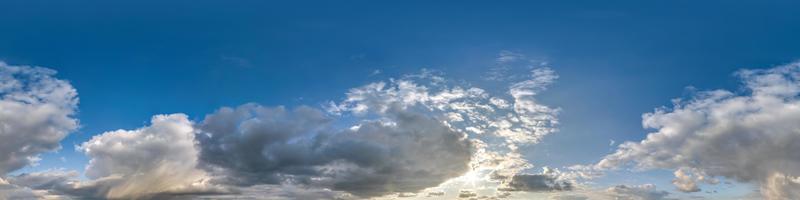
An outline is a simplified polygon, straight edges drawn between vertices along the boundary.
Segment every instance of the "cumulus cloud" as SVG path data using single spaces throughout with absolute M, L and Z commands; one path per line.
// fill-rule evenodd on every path
M 413 113 L 398 113 L 393 124 L 387 125 L 380 122 L 370 122 L 361 124 L 357 130 L 349 130 L 338 134 L 339 137 L 331 137 L 327 143 L 322 146 L 327 156 L 336 159 L 325 167 L 324 175 L 331 178 L 320 182 L 330 182 L 334 189 L 344 190 L 359 195 L 379 195 L 385 191 L 410 192 L 416 192 L 426 188 L 436 186 L 447 180 L 461 175 L 467 172 L 473 149 L 471 144 L 463 133 L 457 132 L 428 117 Z M 342 161 L 347 163 L 338 163 Z
M 383 82 L 375 82 L 351 89 L 343 101 L 330 103 L 325 112 L 309 107 L 290 109 L 249 104 L 234 108 L 223 108 L 208 116 L 198 125 L 200 132 L 198 139 L 201 150 L 201 166 L 214 175 L 216 181 L 243 186 L 262 184 L 290 184 L 326 188 L 366 197 L 380 196 L 390 194 L 419 192 L 474 170 L 489 170 L 492 178 L 504 177 L 509 182 L 514 175 L 531 166 L 517 150 L 517 145 L 534 144 L 555 129 L 557 109 L 541 105 L 534 98 L 558 77 L 550 68 L 530 69 L 528 78 L 512 83 L 505 95 L 493 95 L 480 88 L 455 84 L 441 76 L 439 72 L 428 70 Z
M 224 108 L 208 116 L 201 126 L 203 131 L 200 143 L 203 148 L 202 158 L 208 165 L 229 178 L 229 182 L 242 185 L 265 184 L 302 184 L 342 191 L 365 197 L 378 196 L 400 192 L 416 192 L 439 184 L 446 180 L 467 172 L 473 146 L 462 133 L 454 131 L 438 121 L 416 113 L 397 113 L 387 116 L 389 121 L 362 121 L 352 128 L 331 132 L 325 126 L 329 120 L 320 110 L 304 107 L 289 111 L 282 107 L 270 108 L 249 104 L 234 109 Z
M 800 148 L 800 82 L 800 62 L 768 69 L 742 70 L 736 74 L 742 79 L 745 91 L 737 92 L 718 90 L 699 92 L 689 101 L 677 101 L 672 108 L 658 108 L 655 112 L 643 114 L 643 126 L 657 130 L 640 142 L 628 142 L 621 144 L 616 152 L 606 157 L 595 166 L 600 169 L 613 169 L 631 165 L 643 169 L 669 169 L 676 170 L 674 183 L 681 190 L 688 192 L 699 191 L 698 183 L 707 183 L 714 184 L 718 181 L 713 177 L 723 177 L 742 182 L 759 184 L 762 195 L 768 199 L 800 199 L 800 185 L 797 180 L 800 175 Z
M 13 66 L 0 62 L 0 176 L 39 161 L 38 155 L 42 153 L 56 150 L 60 148 L 59 142 L 70 132 L 75 130 L 78 126 L 78 121 L 73 117 L 78 103 L 77 92 L 67 81 L 54 78 L 55 71 L 41 67 Z
M 457 131 L 466 133 L 476 144 L 476 153 L 471 164 L 473 171 L 489 171 L 484 178 L 493 179 L 503 177 L 509 181 L 515 175 L 533 166 L 518 151 L 520 145 L 536 144 L 545 136 L 556 131 L 558 109 L 542 105 L 534 97 L 543 91 L 559 77 L 551 69 L 544 66 L 525 66 L 524 77 L 509 78 L 510 84 L 506 93 L 495 94 L 474 86 L 462 86 L 442 77 L 436 71 L 426 71 L 400 79 L 393 79 L 388 82 L 377 82 L 351 89 L 343 102 L 333 103 L 328 107 L 328 111 L 336 115 L 351 114 L 358 116 L 367 116 L 371 113 L 380 116 L 399 111 L 410 111 L 431 116 Z
M 180 114 L 158 115 L 153 117 L 149 126 L 134 130 L 120 130 L 103 133 L 82 144 L 78 148 L 91 158 L 85 172 L 86 176 L 94 180 L 74 187 L 79 188 L 94 188 L 100 197 L 111 198 L 135 198 L 143 196 L 164 193 L 200 192 L 209 189 L 205 182 L 205 172 L 196 168 L 199 150 L 195 147 L 195 132 L 192 122 L 188 120 L 186 115 Z
M 304 106 L 293 109 L 246 104 L 233 108 L 224 107 L 205 117 L 202 122 L 194 123 L 184 114 L 160 115 L 152 117 L 151 125 L 133 130 L 117 130 L 103 133 L 76 147 L 91 159 L 84 173 L 89 180 L 78 180 L 76 172 L 53 171 L 23 174 L 3 179 L 3 194 L 100 198 L 171 198 L 186 194 L 204 194 L 202 198 L 254 198 L 267 193 L 279 199 L 302 199 L 365 198 L 391 195 L 410 196 L 475 171 L 470 177 L 507 185 L 514 191 L 534 191 L 543 184 L 554 190 L 568 190 L 571 186 L 550 174 L 536 175 L 520 173 L 532 166 L 518 150 L 520 145 L 536 144 L 546 135 L 556 131 L 558 109 L 539 104 L 534 97 L 559 78 L 550 68 L 534 66 L 523 73 L 504 79 L 511 82 L 506 93 L 495 94 L 474 86 L 455 83 L 440 76 L 439 72 L 428 70 L 383 82 L 376 82 L 351 89 L 342 102 L 331 102 L 326 111 Z M 0 105 L 0 123 L 8 123 L 0 137 L 15 137 L 0 141 L 0 148 L 15 149 L 7 155 L 0 155 L 0 170 L 12 171 L 35 161 L 39 153 L 57 149 L 59 140 L 77 127 L 77 121 L 71 118 L 77 103 L 76 93 L 68 83 L 51 78 L 54 72 L 39 68 L 3 66 L 0 88 L 4 96 Z M 515 62 L 523 58 L 506 51 L 497 62 Z M 511 193 L 504 192 L 488 198 L 507 198 Z M 442 196 L 445 192 L 430 192 L 429 196 Z M 21 144 L 5 144 L 4 141 L 25 141 Z
M 225 107 L 212 114 L 206 116 L 205 120 L 198 126 L 201 131 L 197 138 L 202 150 L 201 159 L 206 167 L 220 167 L 225 169 L 225 173 L 230 173 L 228 182 L 235 182 L 247 185 L 255 183 L 279 184 L 284 179 L 279 172 L 286 171 L 308 172 L 313 171 L 313 167 L 323 161 L 315 160 L 312 151 L 315 145 L 312 141 L 317 132 L 321 130 L 331 120 L 320 111 L 309 107 L 300 107 L 294 110 L 288 110 L 283 107 L 268 108 L 255 104 L 247 104 L 234 108 Z

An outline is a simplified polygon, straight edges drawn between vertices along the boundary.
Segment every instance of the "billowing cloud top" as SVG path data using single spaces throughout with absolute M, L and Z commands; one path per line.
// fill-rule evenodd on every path
M 131 131 L 121 130 L 103 133 L 82 144 L 78 149 L 84 152 L 91 158 L 85 172 L 87 177 L 94 179 L 100 182 L 97 188 L 102 197 L 113 198 L 128 198 L 164 192 L 182 192 L 193 189 L 193 184 L 201 184 L 205 175 L 203 171 L 196 169 L 198 158 L 198 151 L 195 144 L 195 133 L 192 122 L 188 120 L 186 115 L 179 114 L 159 115 L 153 117 L 150 126 Z

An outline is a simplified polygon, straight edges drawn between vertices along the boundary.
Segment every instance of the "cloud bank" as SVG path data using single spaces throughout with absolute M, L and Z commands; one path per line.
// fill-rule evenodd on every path
M 700 191 L 699 184 L 716 184 L 718 176 L 742 182 L 759 184 L 761 194 L 767 199 L 800 199 L 800 153 L 800 124 L 800 62 L 768 69 L 742 70 L 735 74 L 742 80 L 744 91 L 739 93 L 725 90 L 718 90 L 699 92 L 689 101 L 677 101 L 672 108 L 658 108 L 655 112 L 643 114 L 643 126 L 657 130 L 640 142 L 624 142 L 615 153 L 607 156 L 595 166 L 600 169 L 614 169 L 631 165 L 643 169 L 674 169 L 676 178 L 673 182 L 680 191 L 691 192 Z
M 415 113 L 394 113 L 383 121 L 361 121 L 352 128 L 341 131 L 328 132 L 325 126 L 329 120 L 320 110 L 304 107 L 289 111 L 282 107 L 270 108 L 249 104 L 234 109 L 224 108 L 206 117 L 202 125 L 203 135 L 199 142 L 203 148 L 203 160 L 232 183 L 246 186 L 260 184 L 299 184 L 328 188 L 364 197 L 370 197 L 402 192 L 417 192 L 426 188 L 435 186 L 448 179 L 459 176 L 467 171 L 473 148 L 463 133 L 456 132 L 431 118 Z
M 511 82 L 504 93 L 496 93 L 443 78 L 439 72 L 427 70 L 397 79 L 375 82 L 351 89 L 344 100 L 330 103 L 322 109 L 304 106 L 291 109 L 280 106 L 270 107 L 253 104 L 221 108 L 196 123 L 181 113 L 153 116 L 149 125 L 133 130 L 119 130 L 102 133 L 76 147 L 90 159 L 85 171 L 86 180 L 80 180 L 78 172 L 57 170 L 4 176 L 0 194 L 7 196 L 41 198 L 170 198 L 184 196 L 219 198 L 258 197 L 258 192 L 279 191 L 280 197 L 319 199 L 342 198 L 363 198 L 393 196 L 414 197 L 419 193 L 437 196 L 445 193 L 425 191 L 474 171 L 469 177 L 512 191 L 548 191 L 571 190 L 571 184 L 555 178 L 552 174 L 528 174 L 522 172 L 533 167 L 518 150 L 521 145 L 537 144 L 544 136 L 555 131 L 559 109 L 539 104 L 534 97 L 559 78 L 552 69 L 540 66 L 526 66 L 527 75 L 504 79 Z M 15 143 L 1 144 L 0 166 L 4 174 L 35 162 L 37 154 L 60 148 L 58 144 L 64 136 L 78 127 L 77 119 L 71 118 L 77 107 L 77 93 L 67 82 L 53 78 L 54 71 L 42 68 L 8 66 L 3 63 L 0 88 L 3 93 L 1 121 L 5 125 L 1 137 Z M 508 197 L 510 193 L 502 192 L 496 197 Z M 502 58 L 498 62 L 511 62 L 512 58 Z

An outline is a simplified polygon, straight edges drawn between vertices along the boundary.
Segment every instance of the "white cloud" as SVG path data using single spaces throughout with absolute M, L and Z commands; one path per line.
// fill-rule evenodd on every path
M 512 138 L 523 141 L 538 140 L 545 135 L 556 130 L 552 127 L 558 122 L 556 118 L 556 113 L 558 113 L 558 109 L 551 108 L 535 102 L 535 95 L 544 90 L 558 78 L 554 71 L 548 68 L 537 68 L 532 71 L 531 79 L 513 84 L 510 88 L 509 92 L 514 99 L 514 110 L 517 115 L 521 125 L 526 130 L 532 130 L 532 136 L 526 137 L 520 135 Z
M 134 130 L 120 130 L 108 132 L 96 136 L 79 146 L 79 150 L 85 153 L 91 158 L 85 172 L 87 177 L 95 179 L 91 182 L 87 183 L 80 187 L 96 187 L 104 198 L 133 198 L 161 193 L 196 192 L 210 188 L 204 181 L 206 177 L 204 171 L 196 169 L 199 151 L 196 147 L 195 134 L 192 122 L 188 120 L 186 115 L 180 114 L 171 115 L 158 115 L 153 117 L 149 126 Z
M 518 151 L 520 145 L 536 144 L 546 135 L 556 131 L 558 109 L 543 105 L 536 101 L 535 97 L 555 81 L 558 77 L 552 69 L 544 67 L 536 67 L 528 70 L 526 76 L 520 80 L 510 82 L 507 93 L 493 94 L 481 88 L 470 86 L 462 86 L 442 77 L 438 74 L 428 71 L 401 79 L 393 79 L 387 82 L 378 82 L 351 89 L 347 94 L 347 98 L 339 103 L 333 103 L 327 110 L 336 115 L 352 114 L 357 117 L 370 116 L 377 116 L 378 120 L 397 112 L 411 112 L 420 113 L 435 118 L 458 132 L 464 132 L 474 142 L 477 150 L 473 157 L 471 165 L 472 171 L 483 171 L 470 174 L 472 176 L 479 175 L 487 183 L 500 181 L 504 183 L 510 183 L 515 175 L 533 166 Z
M 526 58 L 525 57 L 525 56 L 519 53 L 514 52 L 512 51 L 504 50 L 499 53 L 497 59 L 496 57 L 496 62 L 499 63 L 506 63 L 515 61 Z
M 77 92 L 68 82 L 54 78 L 56 72 L 46 68 L 22 66 L 10 66 L 0 61 L 0 176 L 36 162 L 39 154 L 60 149 L 59 142 L 70 132 L 75 130 L 78 126 L 78 121 L 73 117 L 78 103 Z
M 255 197 L 265 192 L 287 198 L 317 199 L 374 197 L 399 194 L 409 196 L 440 185 L 470 172 L 469 178 L 509 186 L 520 186 L 514 190 L 529 190 L 538 185 L 536 175 L 520 174 L 532 166 L 518 150 L 520 145 L 536 144 L 546 135 L 555 131 L 557 109 L 539 104 L 534 98 L 558 77 L 550 68 L 525 68 L 524 80 L 514 79 L 505 93 L 493 94 L 477 87 L 450 82 L 435 71 L 424 70 L 420 73 L 350 89 L 346 99 L 327 108 L 329 113 L 303 106 L 290 110 L 280 107 L 264 107 L 254 104 L 247 104 L 234 108 L 222 108 L 206 117 L 202 123 L 195 124 L 182 114 L 154 116 L 150 125 L 134 130 L 116 130 L 97 135 L 77 148 L 91 159 L 84 173 L 90 180 L 77 180 L 73 172 L 55 171 L 25 174 L 1 180 L 17 194 L 21 191 L 42 196 L 64 195 L 81 198 L 161 198 L 184 194 L 212 194 L 205 197 Z M 74 91 L 67 83 L 50 78 L 53 72 L 42 69 L 6 67 L 12 73 L 28 70 L 33 73 L 43 90 L 19 86 L 18 75 L 5 77 L 0 87 L 5 95 L 0 107 L 18 105 L 51 109 L 48 124 L 35 124 L 57 133 L 49 150 L 56 149 L 59 141 L 77 126 L 77 121 L 71 118 L 77 102 Z M 42 149 L 28 154 L 22 163 L 7 167 L 9 171 L 31 163 Z M 504 198 L 511 194 L 504 192 L 487 198 Z M 20 121 L 10 121 L 15 125 L 24 124 Z M 26 130 L 30 126 L 14 128 Z M 33 113 L 37 110 L 19 110 Z M 337 128 L 342 124 L 349 128 Z
M 632 165 L 642 169 L 669 169 L 676 170 L 675 186 L 684 191 L 699 191 L 698 183 L 716 184 L 714 177 L 723 177 L 741 182 L 760 184 L 762 195 L 768 199 L 800 199 L 800 185 L 797 180 L 800 173 L 800 144 L 800 86 L 800 63 L 793 63 L 771 69 L 755 70 L 743 70 L 737 73 L 742 80 L 747 91 L 741 94 L 723 90 L 717 90 L 698 93 L 694 98 L 686 102 L 678 101 L 671 109 L 661 108 L 652 113 L 643 114 L 643 126 L 657 130 L 640 142 L 627 142 L 620 145 L 618 151 L 606 157 L 595 166 L 600 169 L 612 169 Z
M 424 71 L 420 74 L 407 76 L 397 80 L 393 79 L 388 82 L 377 82 L 351 89 L 347 94 L 347 98 L 339 103 L 332 103 L 327 110 L 334 114 L 352 113 L 359 116 L 372 112 L 378 114 L 407 110 L 424 113 L 438 118 L 442 118 L 455 128 L 461 130 L 471 127 L 477 133 L 491 133 L 496 136 L 504 138 L 510 143 L 536 143 L 544 136 L 555 131 L 559 109 L 546 106 L 539 103 L 535 100 L 535 96 L 544 90 L 559 77 L 552 69 L 545 67 L 537 67 L 528 71 L 528 75 L 521 80 L 510 84 L 507 95 L 514 100 L 510 102 L 501 97 L 494 96 L 483 89 L 476 87 L 465 87 L 454 84 L 449 84 L 448 80 L 431 71 Z

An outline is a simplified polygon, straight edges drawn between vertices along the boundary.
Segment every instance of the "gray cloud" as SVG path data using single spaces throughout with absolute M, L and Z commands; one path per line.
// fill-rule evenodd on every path
M 0 61 L 0 112 L 0 152 L 0 176 L 36 162 L 39 154 L 60 149 L 59 142 L 70 132 L 75 130 L 78 126 L 78 121 L 73 118 L 78 101 L 76 90 L 67 82 L 53 77 L 56 72 L 46 68 L 22 66 L 10 66 Z
M 759 184 L 762 195 L 768 199 L 800 199 L 800 153 L 800 125 L 800 62 L 764 70 L 742 70 L 736 74 L 743 80 L 745 90 L 742 94 L 723 90 L 700 92 L 688 101 L 678 101 L 672 109 L 662 108 L 643 116 L 643 126 L 658 130 L 649 134 L 646 139 L 640 142 L 626 142 L 614 153 L 606 157 L 595 166 L 600 169 L 613 169 L 630 165 L 645 169 L 669 169 L 676 170 L 675 185 L 681 190 L 689 192 L 699 191 L 697 183 L 707 183 L 714 184 L 718 182 L 714 177 L 724 177 L 738 181 Z
M 289 111 L 281 107 L 269 108 L 248 104 L 235 109 L 224 108 L 208 116 L 200 126 L 203 132 L 199 138 L 203 151 L 201 157 L 209 169 L 224 175 L 227 182 L 243 185 L 265 184 L 296 184 L 309 185 L 347 192 L 364 197 L 377 196 L 399 192 L 415 192 L 438 185 L 446 180 L 460 175 L 467 171 L 472 152 L 472 146 L 463 133 L 454 131 L 435 120 L 419 114 L 400 112 L 388 116 L 381 121 L 362 121 L 352 128 L 341 131 L 330 131 L 326 126 L 330 120 L 320 111 L 306 107 Z
M 332 114 L 345 116 L 349 114 L 356 116 L 365 116 L 376 115 L 380 117 L 399 111 L 421 113 L 436 119 L 458 132 L 463 132 L 476 143 L 476 153 L 473 157 L 472 171 L 481 171 L 483 181 L 492 182 L 497 181 L 497 176 L 509 179 L 500 181 L 508 182 L 515 175 L 533 166 L 527 161 L 519 150 L 521 145 L 537 144 L 545 136 L 556 131 L 557 116 L 560 109 L 546 106 L 537 102 L 535 97 L 555 81 L 558 77 L 552 69 L 536 65 L 524 66 L 524 72 L 518 74 L 505 93 L 498 96 L 478 87 L 462 87 L 442 77 L 436 71 L 424 70 L 419 74 L 409 75 L 401 79 L 392 79 L 388 82 L 377 82 L 354 88 L 349 91 L 346 99 L 338 103 L 331 103 L 327 110 Z
M 48 171 L 28 173 L 24 173 L 19 175 L 7 177 L 7 181 L 0 180 L 0 198 L 5 199 L 69 199 L 70 195 L 66 193 L 72 193 L 76 194 L 80 192 L 72 187 L 78 182 L 75 180 L 79 175 L 79 173 L 75 171 L 49 170 Z
M 287 110 L 282 107 L 269 108 L 254 104 L 247 104 L 234 108 L 221 108 L 216 112 L 207 116 L 199 128 L 202 132 L 197 136 L 202 152 L 201 157 L 206 167 L 213 171 L 222 168 L 221 172 L 229 174 L 227 182 L 248 185 L 260 183 L 277 184 L 290 177 L 282 177 L 282 174 L 303 175 L 315 172 L 314 166 L 322 165 L 325 161 L 316 159 L 314 142 L 316 133 L 332 120 L 319 111 L 308 107 L 300 107 L 294 110 Z
M 11 184 L 30 188 L 43 190 L 56 189 L 63 188 L 65 184 L 71 181 L 79 176 L 79 172 L 74 171 L 49 170 L 49 171 L 28 173 L 24 173 L 16 176 L 10 176 L 8 182 Z
M 657 190 L 655 186 L 650 184 L 646 184 L 644 185 L 633 186 L 621 185 L 615 186 L 607 189 L 608 194 L 617 200 L 658 200 L 667 199 L 669 192 Z
M 79 180 L 74 172 L 53 171 L 23 174 L 2 179 L 5 189 L 1 194 L 29 194 L 43 197 L 179 199 L 183 198 L 220 197 L 257 197 L 261 191 L 287 198 L 319 199 L 376 197 L 391 194 L 409 195 L 440 184 L 472 170 L 488 170 L 504 176 L 519 190 L 528 190 L 534 180 L 526 175 L 517 173 L 531 166 L 517 150 L 519 144 L 535 144 L 544 136 L 554 131 L 558 110 L 538 104 L 533 97 L 558 77 L 548 68 L 526 69 L 525 80 L 513 83 L 505 97 L 492 96 L 481 88 L 451 86 L 447 80 L 428 70 L 386 83 L 380 82 L 352 89 L 341 104 L 332 104 L 328 113 L 304 106 L 293 109 L 246 104 L 235 108 L 221 108 L 196 125 L 183 114 L 154 116 L 150 125 L 134 130 L 109 131 L 94 137 L 77 148 L 90 158 L 85 174 L 90 180 Z M 0 170 L 5 173 L 35 162 L 37 154 L 58 149 L 59 141 L 78 126 L 72 115 L 76 110 L 77 99 L 75 91 L 68 83 L 52 78 L 54 72 L 41 68 L 3 66 L 0 75 L 0 91 L 3 96 L 0 107 L 13 114 L 0 113 L 0 123 L 10 123 L 0 131 L 19 134 L 0 135 L 0 150 L 8 155 L 0 154 Z
M 1 179 L 0 180 L 0 199 L 47 199 L 46 191 L 42 191 L 32 190 L 32 189 L 11 184 Z M 52 199 L 54 198 L 49 198 Z
M 573 189 L 572 183 L 567 181 L 560 181 L 555 177 L 551 175 L 547 174 L 518 174 L 513 176 L 510 182 L 503 188 L 499 188 L 499 190 L 504 191 L 529 191 L 533 192 L 556 191 L 568 191 Z

